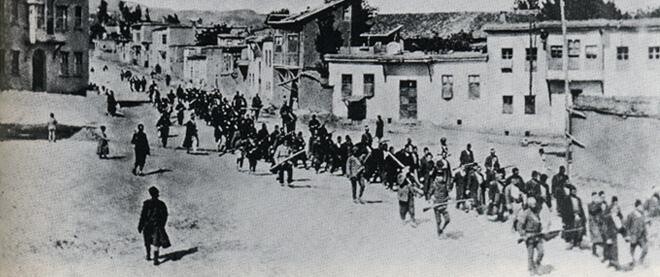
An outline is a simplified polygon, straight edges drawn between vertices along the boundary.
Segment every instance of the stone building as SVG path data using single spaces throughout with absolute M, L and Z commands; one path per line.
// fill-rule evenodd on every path
M 351 46 L 355 36 L 353 29 L 353 15 L 363 2 L 359 0 L 331 0 L 318 7 L 309 9 L 299 14 L 291 15 L 270 15 L 267 19 L 267 25 L 274 29 L 273 40 L 273 66 L 274 70 L 273 85 L 273 104 L 279 105 L 283 102 L 277 99 L 286 99 L 291 102 L 297 102 L 299 108 L 303 109 L 321 111 L 331 111 L 332 98 L 331 91 L 323 86 L 320 74 L 324 66 L 321 55 L 316 48 L 316 38 L 320 34 L 318 19 L 331 19 L 334 29 L 342 34 L 342 46 Z
M 0 75 L 2 80 L 0 84 L 0 89 L 10 89 L 40 91 L 59 93 L 84 93 L 89 82 L 89 9 L 87 0 L 15 0 L 13 1 L 0 1 Z
M 183 71 L 183 64 L 182 62 L 183 54 L 178 47 L 172 47 L 170 46 L 187 45 L 195 44 L 195 30 L 192 26 L 170 25 L 157 28 L 152 31 L 152 38 L 150 60 L 149 64 L 151 69 L 157 73 L 168 74 L 175 76 L 181 76 L 179 75 L 175 75 Z

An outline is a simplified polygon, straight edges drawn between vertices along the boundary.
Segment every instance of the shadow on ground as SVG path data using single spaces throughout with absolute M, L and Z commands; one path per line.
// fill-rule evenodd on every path
M 48 140 L 48 131 L 45 123 L 43 124 L 31 124 L 27 125 L 21 124 L 0 124 L 0 141 L 13 140 Z M 84 128 L 80 126 L 64 125 L 57 125 L 56 136 L 58 140 L 70 138 Z
M 161 256 L 163 259 L 160 264 L 170 261 L 177 261 L 181 259 L 185 256 L 195 253 L 198 251 L 198 247 L 194 247 L 186 250 L 181 250 L 169 253 Z

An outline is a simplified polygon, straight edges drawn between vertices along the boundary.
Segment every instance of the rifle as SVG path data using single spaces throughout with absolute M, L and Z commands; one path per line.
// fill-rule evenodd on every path
M 468 166 L 477 165 L 477 162 L 472 162 L 474 163 L 465 164 L 456 168 L 452 170 L 452 173 L 454 173 L 461 169 L 468 167 Z
M 560 233 L 567 232 L 571 232 L 581 230 L 585 228 L 583 227 L 577 227 L 579 228 L 565 229 L 561 229 L 553 230 L 545 232 L 524 236 L 518 239 L 517 242 L 519 244 L 529 239 L 542 236 L 544 240 L 548 241 L 549 240 L 555 237 Z
M 461 200 L 453 201 L 448 201 L 446 202 L 433 204 L 432 206 L 427 207 L 423 208 L 423 212 L 426 212 L 432 209 L 434 209 L 438 207 L 446 206 L 452 203 L 456 203 L 455 204 L 467 202 L 473 201 L 473 199 L 465 199 Z
M 305 150 L 301 150 L 291 155 L 285 159 L 279 162 L 275 165 L 270 168 L 271 173 L 272 172 L 280 166 L 286 162 L 290 161 L 292 159 L 300 154 L 305 152 Z

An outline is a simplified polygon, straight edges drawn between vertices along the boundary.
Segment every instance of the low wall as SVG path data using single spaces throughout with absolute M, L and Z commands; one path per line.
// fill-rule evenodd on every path
M 586 118 L 575 117 L 571 120 L 572 132 L 576 138 L 585 144 L 586 148 L 574 147 L 572 175 L 579 180 L 586 180 L 615 186 L 649 188 L 654 185 L 659 185 L 660 175 L 660 98 L 609 98 L 593 97 L 578 97 L 575 102 L 576 108 L 585 114 Z

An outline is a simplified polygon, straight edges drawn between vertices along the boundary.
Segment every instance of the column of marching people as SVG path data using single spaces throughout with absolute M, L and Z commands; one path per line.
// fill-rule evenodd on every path
M 477 162 L 470 143 L 460 152 L 457 166 L 452 166 L 448 160 L 451 155 L 446 137 L 439 140 L 439 153 L 435 154 L 429 147 L 424 147 L 421 153 L 410 137 L 398 152 L 384 136 L 384 122 L 379 115 L 376 124 L 375 137 L 366 125 L 359 141 L 354 142 L 349 135 L 341 136 L 327 130 L 327 123 L 312 115 L 307 125 L 309 138 L 305 139 L 302 132 L 296 130 L 297 116 L 285 99 L 279 110 L 281 124 L 271 129 L 263 122 L 257 130 L 256 125 L 264 106 L 259 96 L 255 94 L 249 106 L 244 96 L 237 91 L 231 100 L 218 89 L 208 91 L 191 85 L 171 87 L 168 94 L 162 94 L 155 80 L 146 88 L 146 79 L 122 70 L 120 79 L 128 81 L 131 90 L 149 93 L 149 100 L 161 115 L 156 123 L 162 147 L 167 148 L 171 125 L 185 126 L 185 134 L 180 147 L 192 154 L 208 153 L 207 149 L 200 151 L 197 120 L 201 120 L 213 130 L 216 149 L 221 154 L 236 153 L 236 168 L 243 169 L 244 159 L 248 159 L 248 172 L 255 173 L 258 161 L 269 163 L 271 172 L 277 175 L 277 181 L 282 186 L 292 186 L 294 168 L 310 169 L 319 174 L 324 172 L 346 176 L 349 180 L 354 204 L 364 204 L 363 196 L 368 183 L 382 183 L 385 189 L 396 192 L 401 223 L 417 227 L 415 201 L 426 203 L 423 212 L 434 211 L 438 237 L 442 236 L 450 221 L 450 206 L 458 211 L 483 216 L 493 222 L 511 222 L 512 230 L 520 233 L 519 243 L 524 243 L 528 252 L 528 268 L 531 273 L 539 273 L 544 252 L 543 243 L 560 235 L 567 242 L 569 250 L 583 247 L 583 238 L 589 234 L 592 254 L 617 270 L 630 270 L 635 264 L 643 263 L 648 250 L 648 216 L 660 216 L 660 195 L 656 191 L 648 201 L 636 200 L 633 211 L 624 218 L 616 195 L 607 199 L 604 191 L 594 192 L 586 210 L 581 199 L 577 195 L 577 187 L 571 183 L 562 165 L 553 177 L 534 170 L 526 182 L 515 165 L 504 165 L 493 147 L 482 164 Z M 135 144 L 136 158 L 134 174 L 141 174 L 150 147 L 143 130 L 144 126 L 140 125 L 131 142 Z M 544 231 L 540 214 L 543 209 L 562 218 L 562 228 Z M 621 265 L 618 260 L 618 236 L 624 237 L 630 246 L 633 264 Z M 108 98 L 108 114 L 116 113 L 114 93 L 105 87 L 101 90 Z

